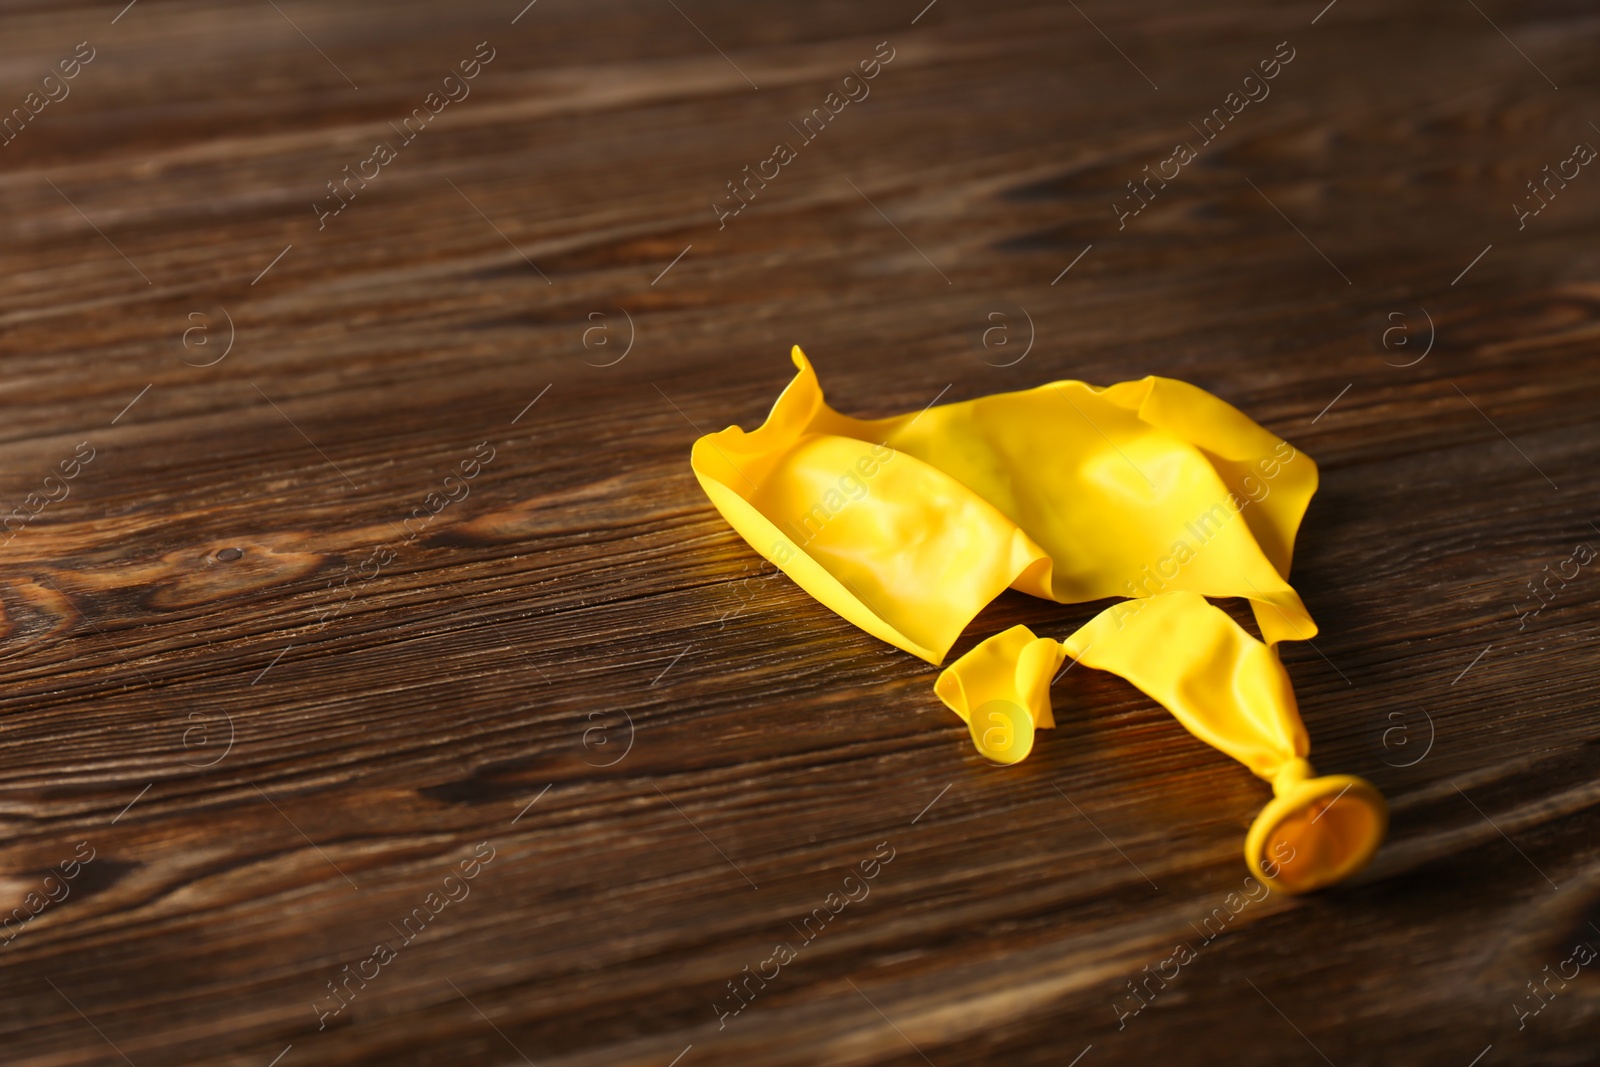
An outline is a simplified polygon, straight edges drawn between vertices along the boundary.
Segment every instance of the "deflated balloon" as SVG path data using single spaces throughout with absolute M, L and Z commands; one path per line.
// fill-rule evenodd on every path
M 748 433 L 734 426 L 696 441 L 692 466 L 711 502 L 747 541 L 815 598 L 876 637 L 937 665 L 977 614 L 1007 587 L 1064 604 L 1125 597 L 1062 641 L 1040 638 L 1020 625 L 983 641 L 939 675 L 934 692 L 967 723 L 978 751 L 997 763 L 1015 763 L 1030 752 L 1036 729 L 1054 727 L 1049 688 L 1065 657 L 1123 677 L 1170 710 L 1189 731 L 1273 783 L 1275 795 L 1246 838 L 1246 858 L 1257 875 L 1286 892 L 1305 892 L 1348 876 L 1372 858 L 1386 827 L 1386 806 L 1373 786 L 1346 776 L 1316 777 L 1305 759 L 1309 744 L 1277 646 L 1283 640 L 1310 639 L 1318 630 L 1288 579 L 1295 534 L 1318 480 L 1313 461 L 1218 398 L 1186 383 L 1156 376 L 1103 388 L 1067 380 L 876 420 L 857 420 L 830 409 L 804 353 L 793 349 L 796 374 L 761 427 Z M 1262 640 L 1248 633 L 1206 597 L 1248 599 Z

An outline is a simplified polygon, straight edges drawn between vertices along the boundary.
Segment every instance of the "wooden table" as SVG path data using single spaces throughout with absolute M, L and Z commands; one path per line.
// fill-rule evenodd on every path
M 1600 1032 L 1600 966 L 1569 962 L 1579 941 L 1600 947 L 1600 572 L 1579 558 L 1600 544 L 1600 175 L 1573 148 L 1599 144 L 1593 15 L 1556 2 L 1116 4 L 573 3 L 115 3 L 17 6 L 4 17 L 3 236 L 4 277 L 3 842 L 2 1056 L 10 1065 L 902 1064 L 1591 1064 Z M 1285 648 L 1320 770 L 1366 775 L 1393 801 L 1392 837 L 1365 878 L 1311 898 L 1267 897 L 1205 925 L 1245 885 L 1242 834 L 1269 791 L 1116 677 L 1073 671 L 1054 689 L 1059 726 L 1016 768 L 989 767 L 931 691 L 935 668 L 869 638 L 769 570 L 708 505 L 687 465 L 698 433 L 757 422 L 790 376 L 790 344 L 804 345 L 839 409 L 872 416 L 1070 377 L 1104 384 L 1156 372 L 1209 388 L 1316 458 L 1324 477 L 1300 539 L 1294 576 L 1322 635 Z M 956 648 L 1018 621 L 1059 637 L 1095 611 L 1003 595 Z M 806 942 L 799 925 L 867 863 L 871 890 Z M 1183 941 L 1196 955 L 1175 978 L 1129 993 Z M 748 981 L 785 941 L 800 947 L 770 982 Z

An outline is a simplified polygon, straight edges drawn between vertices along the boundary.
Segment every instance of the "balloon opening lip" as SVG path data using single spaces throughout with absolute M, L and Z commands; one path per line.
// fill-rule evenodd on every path
M 1303 780 L 1272 800 L 1262 809 L 1250 829 L 1245 846 L 1246 859 L 1253 873 L 1272 889 L 1291 894 L 1309 893 L 1343 881 L 1366 867 L 1379 849 L 1387 831 L 1388 805 L 1376 788 L 1361 778 L 1347 775 L 1332 775 Z M 1317 805 L 1321 806 L 1305 825 L 1301 843 L 1338 844 L 1343 852 L 1300 871 L 1292 871 L 1294 853 L 1286 859 L 1268 855 L 1269 847 L 1284 844 L 1279 832 L 1292 820 L 1301 820 Z M 1343 805 L 1351 805 L 1317 829 L 1324 816 Z M 1336 831 L 1342 829 L 1356 839 L 1339 842 Z

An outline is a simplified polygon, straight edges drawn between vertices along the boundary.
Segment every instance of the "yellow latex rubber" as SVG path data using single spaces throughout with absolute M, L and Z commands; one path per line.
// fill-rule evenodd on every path
M 1387 814 L 1380 794 L 1360 778 L 1314 777 L 1305 759 L 1308 742 L 1276 644 L 1314 636 L 1317 628 L 1287 578 L 1296 530 L 1318 480 L 1315 463 L 1226 403 L 1187 383 L 1156 377 L 1100 388 L 1068 380 L 876 420 L 857 420 L 829 408 L 810 364 L 795 347 L 796 374 L 761 427 L 748 433 L 734 426 L 696 441 L 691 459 L 697 478 L 715 507 L 748 542 L 817 599 L 872 635 L 937 665 L 977 613 L 1007 587 L 1066 604 L 1126 596 L 1061 643 L 1016 626 L 979 644 L 941 674 L 934 690 L 967 723 L 978 751 L 997 763 L 1015 763 L 1030 752 L 1036 729 L 1054 726 L 1048 686 L 1065 655 L 1122 676 L 1168 708 L 1191 732 L 1273 783 L 1276 795 L 1257 819 L 1245 843 L 1251 870 L 1279 889 L 1300 893 L 1336 881 L 1363 867 L 1382 840 Z M 1246 597 L 1264 642 L 1248 634 L 1206 597 Z

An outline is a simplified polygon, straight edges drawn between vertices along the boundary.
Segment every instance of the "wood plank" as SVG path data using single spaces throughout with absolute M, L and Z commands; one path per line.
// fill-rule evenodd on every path
M 0 1036 L 14 1065 L 855 1064 L 1584 1063 L 1600 1023 L 1600 982 L 1587 966 L 1532 1015 L 1528 989 L 1600 935 L 1600 613 L 1587 567 L 1534 616 L 1527 588 L 1584 542 L 1599 546 L 1600 180 L 1585 169 L 1519 230 L 1512 204 L 1594 130 L 1596 21 L 1570 5 L 1176 4 L 741 5 L 728 2 L 261 4 L 16 5 L 2 16 L 0 117 L 85 39 L 95 57 L 1 149 L 2 515 L 76 454 L 94 457 L 0 549 L 0 905 L 19 906 L 68 865 L 67 891 L 0 947 Z M 765 567 L 707 504 L 687 466 L 698 433 L 759 422 L 788 377 L 790 344 L 804 346 L 837 408 L 868 417 L 1070 377 L 1101 384 L 1160 373 L 1211 389 L 1316 458 L 1324 475 L 1298 544 L 1294 578 L 1322 633 L 1285 650 L 1320 769 L 1368 776 L 1393 802 L 1391 841 L 1359 880 L 1315 897 L 1253 901 L 1218 930 L 1214 911 L 1243 887 L 1242 837 L 1268 790 L 1119 679 L 1073 670 L 1056 687 L 1057 728 L 1017 767 L 988 767 L 930 690 L 936 670 L 861 633 Z M 1122 228 L 1112 206 L 1284 41 L 1295 54 L 1256 100 Z M 894 58 L 739 214 L 720 225 L 712 205 L 884 41 Z M 327 184 L 367 157 L 483 41 L 495 58 L 334 217 Z M 1059 637 L 1098 610 L 1002 595 L 955 648 L 1017 622 Z M 892 850 L 870 890 L 808 943 L 796 927 L 860 864 Z M 728 989 L 783 941 L 801 948 L 736 1016 Z M 1129 988 L 1183 941 L 1197 955 L 1135 1015 Z M 420 526 L 415 509 L 482 447 L 471 493 Z M 428 909 L 449 874 L 478 859 L 465 898 Z M 395 958 L 330 993 L 382 941 Z

